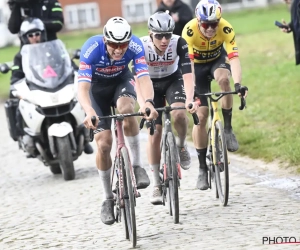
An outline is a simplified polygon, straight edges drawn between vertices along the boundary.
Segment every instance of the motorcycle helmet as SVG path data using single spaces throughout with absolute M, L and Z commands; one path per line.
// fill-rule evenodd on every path
M 40 19 L 31 17 L 30 18 L 26 18 L 22 23 L 20 29 L 19 35 L 21 40 L 23 43 L 24 44 L 30 44 L 28 37 L 30 34 L 34 34 L 35 31 L 37 36 L 39 34 L 41 37 L 40 42 L 44 42 L 47 41 L 47 37 L 44 24 Z

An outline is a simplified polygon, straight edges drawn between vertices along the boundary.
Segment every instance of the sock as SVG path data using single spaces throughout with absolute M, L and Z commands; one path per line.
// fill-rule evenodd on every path
M 113 193 L 111 187 L 111 168 L 109 170 L 103 171 L 98 169 L 98 172 L 101 180 L 103 191 L 103 198 L 104 200 L 108 199 L 112 199 L 113 197 Z
M 178 147 L 184 147 L 185 143 L 185 137 L 182 138 L 176 137 L 176 143 Z
M 231 127 L 232 111 L 232 107 L 231 109 L 222 109 L 222 111 L 224 122 L 224 129 L 229 130 L 233 127 Z
M 196 149 L 197 153 L 200 166 L 200 168 L 204 168 L 207 167 L 206 162 L 206 156 L 207 148 L 203 148 L 205 149 Z
M 152 173 L 153 181 L 153 186 L 157 186 L 161 184 L 160 181 L 159 174 L 159 170 L 160 164 L 155 164 L 151 165 L 150 163 L 150 169 L 154 172 Z
M 140 151 L 140 145 L 139 138 L 139 134 L 135 135 L 137 136 L 126 136 L 127 141 L 128 143 L 128 147 L 131 154 L 130 157 L 132 166 L 141 166 Z

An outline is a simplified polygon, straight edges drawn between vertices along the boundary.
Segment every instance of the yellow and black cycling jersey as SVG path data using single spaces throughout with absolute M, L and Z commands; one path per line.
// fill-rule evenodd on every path
M 186 24 L 182 32 L 182 36 L 186 41 L 188 45 L 188 50 L 190 59 L 194 61 L 194 63 L 203 63 L 210 62 L 216 59 L 220 56 L 225 44 L 225 49 L 227 53 L 229 59 L 233 58 L 238 57 L 238 48 L 235 39 L 235 33 L 230 23 L 221 17 L 215 36 L 209 39 L 206 38 L 202 33 L 199 28 L 198 21 L 196 17 Z

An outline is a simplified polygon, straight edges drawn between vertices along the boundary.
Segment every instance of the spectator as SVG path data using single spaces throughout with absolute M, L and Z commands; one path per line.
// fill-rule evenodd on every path
M 63 27 L 64 22 L 62 10 L 61 6 L 58 0 L 10 0 L 8 3 L 11 10 L 11 15 L 8 22 L 8 27 L 9 31 L 13 34 L 19 33 L 21 25 L 23 21 L 26 17 L 33 17 L 38 18 L 42 20 L 44 24 L 46 29 L 47 39 L 49 41 L 57 39 L 56 33 L 60 31 Z M 21 45 L 22 47 L 22 40 Z
M 295 49 L 295 53 L 296 65 L 300 64 L 300 0 L 282 0 L 289 6 L 291 13 L 291 22 L 287 24 L 284 19 L 282 22 L 283 24 L 288 26 L 288 28 L 282 28 L 281 30 L 286 33 L 293 32 L 294 43 Z
M 192 19 L 193 15 L 192 11 L 188 5 L 184 3 L 180 0 L 162 0 L 162 1 L 158 8 L 156 12 L 160 11 L 164 11 L 168 10 L 170 15 L 171 15 L 175 22 L 175 28 L 173 32 L 173 34 L 181 36 L 182 31 L 186 23 Z

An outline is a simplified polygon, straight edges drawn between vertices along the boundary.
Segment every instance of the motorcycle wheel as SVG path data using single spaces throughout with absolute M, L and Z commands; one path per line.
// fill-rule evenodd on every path
M 64 137 L 57 137 L 56 139 L 57 149 L 59 161 L 60 166 L 64 180 L 73 180 L 75 177 L 75 172 L 74 167 L 72 154 L 70 141 L 68 135 Z
M 63 173 L 62 172 L 62 171 L 59 164 L 52 164 L 50 165 L 49 166 L 50 170 L 54 175 L 59 174 Z

